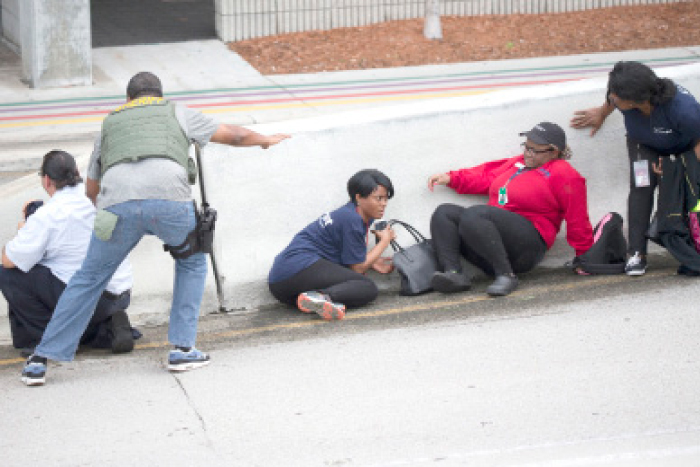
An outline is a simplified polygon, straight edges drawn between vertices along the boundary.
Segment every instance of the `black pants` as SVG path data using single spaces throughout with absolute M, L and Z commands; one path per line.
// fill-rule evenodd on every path
M 646 236 L 650 223 L 650 219 L 654 205 L 654 193 L 658 183 L 658 176 L 652 171 L 651 162 L 658 163 L 658 159 L 662 154 L 629 138 L 627 142 L 630 171 L 630 191 L 628 197 L 628 252 L 633 255 L 636 251 L 642 254 L 647 254 L 647 240 Z M 650 183 L 649 187 L 636 187 L 633 163 L 638 160 L 647 161 Z
M 465 208 L 454 204 L 443 204 L 436 209 L 431 219 L 431 234 L 439 264 L 443 270 L 461 270 L 460 254 L 468 261 L 490 275 L 527 272 L 535 267 L 542 259 L 546 251 L 546 244 L 530 221 L 518 214 L 492 206 L 480 205 Z
M 274 297 L 281 302 L 296 306 L 296 301 L 299 294 L 310 291 L 316 291 L 329 295 L 332 301 L 344 304 L 348 308 L 360 307 L 374 300 L 378 294 L 377 286 L 371 279 L 348 268 L 320 258 L 315 263 L 286 280 L 275 283 L 269 284 L 269 288 Z
M 46 266 L 36 265 L 26 273 L 16 268 L 7 269 L 0 267 L 0 290 L 8 302 L 8 313 L 14 348 L 34 348 L 40 341 L 61 295 L 66 286 L 62 281 L 55 277 Z M 124 310 L 130 305 L 130 292 L 126 292 L 118 296 L 105 292 L 100 299 L 89 325 L 81 339 L 81 344 L 90 344 L 96 347 L 110 347 L 111 339 L 107 327 L 110 318 L 117 310 Z

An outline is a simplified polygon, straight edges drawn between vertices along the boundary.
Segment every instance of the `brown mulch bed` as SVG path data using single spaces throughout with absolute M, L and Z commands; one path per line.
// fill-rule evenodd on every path
M 557 14 L 456 17 L 442 17 L 443 40 L 433 41 L 423 38 L 423 19 L 397 21 L 362 27 L 288 34 L 229 43 L 229 47 L 263 74 L 309 73 L 327 71 L 378 68 L 560 55 L 700 45 L 700 0 L 681 3 L 617 7 Z

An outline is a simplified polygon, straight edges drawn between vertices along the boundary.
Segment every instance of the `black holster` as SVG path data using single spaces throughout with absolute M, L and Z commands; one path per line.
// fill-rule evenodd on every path
M 182 244 L 177 246 L 163 245 L 164 250 L 170 253 L 174 259 L 183 259 L 197 253 L 212 253 L 213 249 L 214 233 L 217 216 L 217 211 L 206 203 L 202 204 L 201 210 L 197 209 L 196 203 L 193 201 L 195 211 L 196 221 L 195 229 L 188 234 L 185 240 Z

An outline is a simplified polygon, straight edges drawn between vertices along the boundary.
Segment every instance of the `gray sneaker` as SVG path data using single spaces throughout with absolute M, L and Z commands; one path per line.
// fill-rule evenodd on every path
M 27 360 L 22 372 L 21 381 L 28 386 L 37 386 L 45 384 L 45 376 L 47 368 L 47 359 L 33 355 L 31 355 Z
M 512 274 L 500 274 L 502 275 L 497 275 L 493 283 L 487 287 L 486 291 L 488 295 L 495 296 L 505 296 L 509 294 L 514 291 L 517 287 L 519 282 L 516 276 Z
M 168 365 L 168 369 L 171 371 L 180 372 L 195 369 L 210 364 L 210 359 L 209 355 L 193 347 L 187 351 L 180 349 L 174 349 L 169 352 Z
M 333 302 L 329 296 L 316 291 L 302 292 L 297 299 L 297 305 L 300 311 L 307 313 L 315 313 L 325 320 L 331 320 L 333 319 L 340 320 L 344 319 L 346 308 L 344 304 Z
M 448 271 L 444 272 L 437 272 L 433 274 L 431 281 L 431 288 L 436 291 L 447 294 L 450 293 L 456 293 L 466 291 L 470 289 L 470 281 L 462 272 L 456 271 Z

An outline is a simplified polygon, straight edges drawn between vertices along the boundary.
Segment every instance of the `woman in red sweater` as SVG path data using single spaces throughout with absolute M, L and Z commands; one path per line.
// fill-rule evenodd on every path
M 486 290 L 490 296 L 503 296 L 512 292 L 518 285 L 517 273 L 524 273 L 534 268 L 553 244 L 563 221 L 567 222 L 567 241 L 575 249 L 576 255 L 581 255 L 589 249 L 593 241 L 592 228 L 588 215 L 585 179 L 565 160 L 572 156 L 563 129 L 552 122 L 542 122 L 520 136 L 526 136 L 523 155 L 490 162 L 474 167 L 430 176 L 428 185 L 431 192 L 435 185 L 446 185 L 461 194 L 483 194 L 489 197 L 487 205 L 464 207 L 453 204 L 443 204 L 436 209 L 431 220 L 431 233 L 441 270 L 433 276 L 432 287 L 443 294 L 469 290 L 470 282 L 461 270 L 460 255 L 490 275 L 495 276 L 495 280 Z

